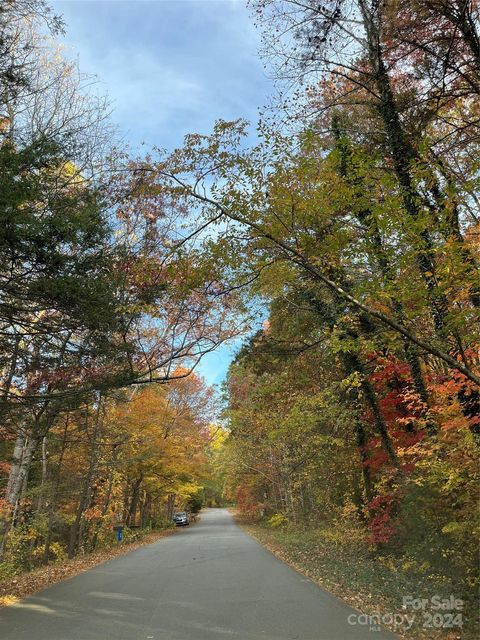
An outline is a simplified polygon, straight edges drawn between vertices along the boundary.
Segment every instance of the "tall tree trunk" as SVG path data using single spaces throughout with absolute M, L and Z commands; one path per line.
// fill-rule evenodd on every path
M 19 494 L 16 489 L 20 472 L 20 469 L 24 454 L 24 450 L 26 446 L 28 438 L 23 424 L 21 424 L 16 438 L 14 448 L 5 496 L 6 501 L 13 507 Z
M 34 452 L 37 448 L 39 442 L 39 438 L 32 435 L 24 439 L 20 460 L 16 459 L 14 472 L 9 476 L 9 484 L 7 488 L 6 500 L 10 507 L 10 513 L 4 521 L 2 528 L 2 538 L 0 544 L 0 555 L 5 552 L 9 532 L 15 524 L 18 517 L 18 513 L 22 494 L 25 492 L 26 484 Z
M 382 238 L 375 216 L 369 209 L 361 209 L 356 213 L 356 217 L 371 239 L 374 249 L 374 260 L 385 280 L 390 283 L 396 280 Z M 350 186 L 354 187 L 359 197 L 363 196 L 366 187 L 352 166 L 352 152 L 350 141 L 341 127 L 340 116 L 336 115 L 332 118 L 332 126 L 340 156 L 340 173 Z M 428 413 L 429 401 L 426 385 L 422 374 L 420 360 L 417 350 L 413 344 L 402 336 L 405 357 L 409 365 L 415 390 L 426 409 L 424 415 L 429 433 L 437 432 L 437 427 Z M 396 299 L 393 304 L 396 319 L 403 324 L 404 316 L 403 305 Z
M 355 372 L 359 374 L 361 382 L 361 386 L 367 403 L 372 413 L 376 430 L 380 437 L 384 451 L 385 451 L 392 465 L 401 473 L 401 466 L 397 457 L 383 417 L 378 402 L 376 393 L 367 376 L 362 362 L 357 354 L 349 350 L 342 353 L 342 358 L 345 369 L 349 374 Z M 321 315 L 328 325 L 333 329 L 337 322 L 337 318 L 338 314 L 335 309 L 324 304 L 318 299 L 315 294 L 311 293 L 307 297 L 308 301 L 314 310 Z M 359 337 L 356 331 L 348 327 L 345 332 L 345 336 L 356 341 Z M 365 330 L 371 326 L 370 323 L 363 322 Z M 362 317 L 359 317 L 360 324 L 362 324 Z
M 99 533 L 110 504 L 114 481 L 114 472 L 118 451 L 118 445 L 114 445 L 112 449 L 112 455 L 108 470 L 108 484 L 101 512 L 101 520 L 97 525 L 92 540 L 92 549 L 95 550 L 97 545 Z
M 399 471 L 401 471 L 401 466 L 395 451 L 385 422 L 379 405 L 376 393 L 366 374 L 364 366 L 357 354 L 351 352 L 342 354 L 348 370 L 359 373 L 361 387 L 367 404 L 372 414 L 376 430 L 380 437 L 384 451 L 385 451 L 392 465 Z
M 41 473 L 40 484 L 37 488 L 38 494 L 35 509 L 35 513 L 38 515 L 42 513 L 45 501 L 45 495 L 48 471 L 47 456 L 47 436 L 44 436 L 41 440 L 41 445 L 40 449 L 41 453 Z M 30 550 L 30 555 L 29 564 L 31 564 L 32 555 L 34 550 L 39 544 L 39 536 L 31 539 L 29 544 Z M 25 481 L 24 486 L 23 495 L 25 495 L 27 486 Z
M 147 492 L 142 506 L 141 515 L 141 527 L 144 528 L 148 527 L 151 523 L 152 495 Z
M 43 508 L 45 501 L 45 495 L 48 472 L 47 447 L 47 437 L 48 436 L 44 435 L 41 441 L 41 475 L 39 491 L 36 508 L 37 512 L 41 512 Z
M 421 213 L 419 203 L 422 199 L 415 188 L 411 170 L 412 162 L 418 158 L 418 154 L 407 140 L 400 118 L 390 80 L 383 56 L 380 31 L 381 27 L 381 10 L 379 6 L 371 9 L 365 0 L 360 0 L 359 4 L 362 14 L 366 33 L 369 58 L 380 100 L 378 106 L 378 110 L 383 122 L 395 172 L 400 186 L 403 203 L 407 214 L 415 221 L 419 219 Z M 436 331 L 441 338 L 445 339 L 445 322 L 448 306 L 445 296 L 438 292 L 436 277 L 436 267 L 433 255 L 433 245 L 429 231 L 425 228 L 420 233 L 422 245 L 416 250 L 415 257 L 417 265 L 425 283 L 429 298 L 429 303 Z
M 355 420 L 355 432 L 356 444 L 360 459 L 363 482 L 363 486 L 365 499 L 365 503 L 368 505 L 374 497 L 374 490 L 369 465 L 369 458 L 368 453 L 366 450 L 367 439 L 363 423 L 356 411 Z
M 88 507 L 90 502 L 93 478 L 97 467 L 99 446 L 98 441 L 101 428 L 101 415 L 103 407 L 102 396 L 99 394 L 93 427 L 91 442 L 91 449 L 88 469 L 85 478 L 76 513 L 75 520 L 71 527 L 68 553 L 68 557 L 72 558 L 81 546 L 83 541 L 84 527 L 83 516 L 85 511 Z
M 64 456 L 66 449 L 68 428 L 69 424 L 69 414 L 67 414 L 63 432 L 61 446 L 57 468 L 55 482 L 48 506 L 48 521 L 44 547 L 43 558 L 44 563 L 48 564 L 50 557 L 50 549 L 52 538 L 52 532 L 56 507 L 57 506 L 61 480 L 61 474 Z
M 175 504 L 176 494 L 174 493 L 169 493 L 167 497 L 166 510 L 166 517 L 169 522 L 171 522 L 173 517 Z
M 133 482 L 132 489 L 132 493 L 130 503 L 128 510 L 127 519 L 127 527 L 135 526 L 135 522 L 138 506 L 140 495 L 140 487 L 143 480 L 143 474 Z

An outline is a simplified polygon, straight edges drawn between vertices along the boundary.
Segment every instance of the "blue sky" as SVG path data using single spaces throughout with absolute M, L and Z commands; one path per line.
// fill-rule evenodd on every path
M 258 56 L 259 38 L 243 0 L 56 0 L 51 3 L 55 11 L 64 15 L 68 30 L 63 42 L 69 56 L 78 54 L 81 71 L 98 75 L 100 84 L 111 97 L 115 111 L 112 117 L 134 146 L 141 142 L 168 148 L 180 145 L 184 134 L 190 132 L 208 132 L 217 118 L 235 119 L 241 116 L 256 122 L 259 107 L 266 102 L 271 87 Z
M 147 145 L 170 149 L 181 145 L 183 136 L 190 132 L 208 133 L 216 119 L 235 119 L 241 117 L 255 123 L 258 117 L 258 111 L 268 100 L 272 87 L 258 56 L 259 38 L 243 0 L 54 0 L 51 4 L 55 12 L 63 15 L 68 28 L 63 42 L 67 55 L 78 57 L 80 68 L 83 72 L 96 75 L 103 91 L 109 95 L 113 108 L 112 119 L 131 146 L 136 149 L 143 141 Z M 221 382 L 235 349 L 235 345 L 223 347 L 203 359 L 199 371 L 210 384 Z

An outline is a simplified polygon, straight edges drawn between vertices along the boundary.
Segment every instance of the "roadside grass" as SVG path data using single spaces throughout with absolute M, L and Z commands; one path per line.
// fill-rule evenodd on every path
M 128 553 L 142 546 L 153 543 L 175 532 L 176 528 L 173 525 L 159 530 L 140 530 L 129 536 L 120 543 L 112 543 L 112 546 L 106 546 L 94 552 L 81 554 L 72 559 L 60 559 L 47 565 L 40 566 L 28 571 L 9 572 L 7 576 L 0 575 L 0 607 L 8 606 L 27 596 L 37 592 L 54 584 L 88 570 L 111 559 Z
M 479 636 L 478 606 L 477 593 L 464 584 L 456 583 L 445 576 L 432 575 L 416 570 L 416 566 L 390 555 L 375 554 L 356 543 L 355 539 L 342 539 L 330 529 L 318 529 L 304 528 L 291 524 L 273 527 L 265 521 L 252 521 L 236 514 L 236 521 L 260 543 L 282 560 L 330 592 L 365 614 L 382 616 L 383 625 L 401 637 L 410 640 L 426 639 L 459 640 L 476 640 Z M 463 609 L 454 611 L 432 610 L 430 599 L 434 596 L 448 598 L 452 595 L 464 601 Z M 395 626 L 387 623 L 389 614 L 415 614 L 415 623 L 407 630 L 408 624 Z M 404 596 L 429 599 L 425 611 L 402 608 Z M 461 614 L 462 627 L 456 625 L 451 628 L 435 628 L 434 624 L 452 624 L 457 613 Z M 440 614 L 432 618 L 434 613 Z

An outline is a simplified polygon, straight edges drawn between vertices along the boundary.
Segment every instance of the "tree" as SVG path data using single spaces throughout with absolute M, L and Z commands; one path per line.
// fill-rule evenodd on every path
M 437 341 L 423 339 L 404 323 L 382 309 L 380 305 L 369 304 L 367 300 L 350 292 L 348 287 L 332 278 L 329 266 L 318 259 L 314 240 L 318 235 L 317 205 L 319 184 L 310 182 L 310 193 L 314 209 L 298 210 L 291 200 L 270 200 L 270 189 L 277 184 L 275 170 L 269 171 L 269 167 L 278 168 L 278 174 L 285 180 L 285 171 L 282 166 L 289 167 L 289 163 L 297 163 L 297 171 L 302 172 L 305 166 L 304 152 L 293 160 L 288 140 L 275 133 L 262 145 L 247 152 L 239 149 L 239 141 L 244 134 L 244 123 L 219 123 L 211 136 L 188 136 L 185 148 L 156 163 L 150 162 L 140 165 L 139 170 L 150 174 L 150 179 L 166 192 L 189 204 L 191 210 L 196 211 L 201 223 L 196 233 L 223 220 L 231 223 L 215 250 L 224 257 L 226 249 L 235 244 L 238 251 L 245 251 L 250 259 L 259 254 L 257 247 L 266 248 L 259 263 L 260 271 L 273 263 L 288 262 L 314 280 L 324 284 L 354 308 L 381 322 L 413 344 L 440 359 L 449 366 L 456 369 L 478 385 L 480 378 L 463 359 L 458 359 L 443 348 L 444 336 L 439 334 Z M 295 184 L 287 182 L 288 196 L 303 198 Z M 253 250 L 248 245 L 242 232 L 245 227 L 251 235 Z M 391 197 L 402 211 L 403 197 L 400 202 L 393 186 Z M 423 244 L 422 233 L 415 236 L 419 244 Z M 243 277 L 248 284 L 252 278 L 251 273 Z M 313 162 L 322 164 L 322 160 L 313 155 Z M 325 207 L 325 218 L 329 220 L 330 210 Z M 253 280 L 257 278 L 258 272 L 255 266 L 253 270 Z M 429 291 L 426 286 L 423 293 L 428 299 Z M 415 254 L 418 249 L 415 243 L 411 248 Z M 324 184 L 327 190 L 331 185 Z
M 10 61 L 3 72 L 10 78 L 0 98 L 5 113 L 0 128 L 1 199 L 0 268 L 0 404 L 3 417 L 2 430 L 9 442 L 6 453 L 8 474 L 2 523 L 3 545 L 11 526 L 16 524 L 20 500 L 25 493 L 32 460 L 60 416 L 87 406 L 95 413 L 101 398 L 111 390 L 187 377 L 203 356 L 238 330 L 220 296 L 207 265 L 196 263 L 188 252 L 173 252 L 167 242 L 176 233 L 175 218 L 165 215 L 164 202 L 141 196 L 142 186 L 128 164 L 124 166 L 116 154 L 106 159 L 104 142 L 110 133 L 104 101 L 84 92 L 82 77 L 75 74 L 76 69 L 52 52 L 45 34 L 40 33 L 41 20 L 54 29 L 61 27 L 41 2 L 18 2 L 2 6 L 3 45 L 7 48 Z M 80 527 L 90 491 L 89 481 L 77 513 Z M 99 457 L 94 451 L 89 463 L 93 475 Z

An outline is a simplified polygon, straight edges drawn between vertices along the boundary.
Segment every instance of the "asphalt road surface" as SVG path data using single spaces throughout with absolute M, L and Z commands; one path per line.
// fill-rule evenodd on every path
M 391 640 L 396 637 L 383 631 L 371 631 L 366 626 L 349 624 L 348 617 L 358 613 L 311 582 L 273 556 L 236 526 L 226 509 L 210 509 L 203 512 L 199 524 L 184 528 L 175 535 L 112 560 L 36 594 L 0 611 L 0 639 L 5 640 L 266 640 L 367 640 Z

